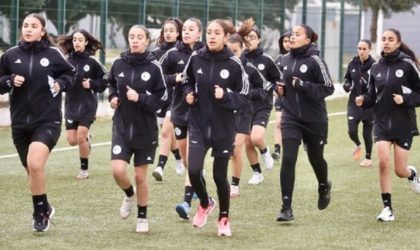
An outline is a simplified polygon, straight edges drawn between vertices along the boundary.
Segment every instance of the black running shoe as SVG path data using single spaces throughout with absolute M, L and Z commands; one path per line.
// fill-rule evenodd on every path
M 33 217 L 33 231 L 36 232 L 46 232 L 49 228 L 50 222 L 55 213 L 55 209 L 50 204 L 49 209 L 46 213 L 34 214 Z
M 291 207 L 285 207 L 283 204 L 278 217 L 277 216 L 277 221 L 281 221 L 285 222 L 289 221 L 289 222 L 294 220 L 293 211 Z
M 320 185 L 318 188 L 319 197 L 318 202 L 318 206 L 319 210 L 322 210 L 328 207 L 329 204 L 331 199 L 331 188 L 332 184 L 330 180 L 326 183 L 329 185 Z
M 280 160 L 280 153 L 278 152 L 273 152 L 272 154 L 272 158 L 275 160 Z

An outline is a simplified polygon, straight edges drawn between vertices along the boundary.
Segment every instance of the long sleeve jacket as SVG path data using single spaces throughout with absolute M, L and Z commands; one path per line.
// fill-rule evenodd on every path
M 103 65 L 93 57 L 90 57 L 88 53 L 78 53 L 72 52 L 68 58 L 69 62 L 75 67 L 76 73 L 75 84 L 74 82 L 73 88 L 67 91 L 65 101 L 65 119 L 80 121 L 80 118 L 88 116 L 94 118 L 96 114 L 97 106 L 97 93 L 101 93 L 105 90 L 107 86 L 106 71 Z M 89 79 L 90 83 L 90 89 L 85 89 L 82 83 L 84 79 Z
M 396 138 L 399 138 L 408 135 L 418 135 L 416 119 L 415 108 L 420 105 L 420 74 L 417 64 L 404 53 L 398 50 L 390 55 L 382 55 L 381 59 L 372 66 L 368 86 L 368 92 L 364 96 L 363 107 L 367 108 L 374 107 L 374 118 L 376 126 Z M 393 101 L 394 94 L 403 95 L 403 103 L 399 105 Z
M 176 74 L 184 72 L 185 66 L 194 50 L 195 51 L 205 46 L 202 42 L 196 43 L 193 49 L 188 45 L 180 41 L 175 47 L 167 52 L 161 59 L 162 70 L 163 70 L 168 88 L 172 90 L 171 103 L 171 121 L 175 124 L 179 126 L 188 126 L 188 112 L 189 108 L 184 99 L 182 87 L 182 82 L 176 83 Z
M 158 146 L 158 129 L 155 112 L 160 109 L 167 97 L 166 87 L 162 71 L 159 63 L 152 54 L 148 51 L 141 54 L 127 52 L 122 53 L 121 57 L 116 59 L 113 64 L 108 75 L 109 89 L 109 101 L 118 96 L 119 100 L 119 105 L 115 112 L 113 119 L 114 126 L 124 137 L 127 143 L 133 148 L 152 148 Z M 128 101 L 127 95 L 128 87 L 132 88 L 139 94 L 139 98 L 137 102 Z
M 210 142 L 214 142 L 226 140 L 226 138 L 234 138 L 235 132 L 235 111 L 239 109 L 247 103 L 247 96 L 249 89 L 249 84 L 244 74 L 244 70 L 239 59 L 235 57 L 229 49 L 225 46 L 223 50 L 218 52 L 212 52 L 206 47 L 193 53 L 186 67 L 185 72 L 187 78 L 184 83 L 185 93 L 194 93 L 196 102 L 191 107 L 189 118 L 189 128 L 190 133 L 199 133 L 201 137 Z M 215 99 L 215 86 L 217 85 L 224 89 L 224 94 L 222 99 Z
M 274 87 L 277 81 L 281 81 L 282 77 L 282 74 L 274 61 L 271 56 L 263 52 L 262 48 L 258 48 L 252 51 L 246 50 L 244 52 L 245 57 L 259 70 L 266 80 L 266 84 L 263 89 L 267 91 L 267 99 L 268 101 L 264 103 L 259 103 L 263 106 L 255 108 L 260 109 L 271 109 L 273 105 L 273 93 Z
M 56 48 L 51 46 L 48 41 L 40 40 L 42 41 L 29 43 L 21 41 L 17 46 L 11 48 L 4 53 L 0 60 L 0 94 L 10 92 L 10 106 L 12 126 L 25 126 L 29 124 L 39 124 L 47 122 L 54 122 L 60 125 L 62 120 L 61 105 L 62 98 L 61 92 L 70 89 L 73 82 L 75 72 L 73 66 L 68 62 L 60 51 Z M 15 75 L 23 76 L 25 79 L 21 87 L 14 87 L 13 82 Z M 55 81 L 60 85 L 60 92 L 56 93 L 52 87 Z
M 319 51 L 316 46 L 311 44 L 294 50 L 284 56 L 281 62 L 281 66 L 283 69 L 283 74 L 285 86 L 285 93 L 282 105 L 283 109 L 282 119 L 286 121 L 309 123 L 328 123 L 325 98 L 334 92 L 334 87 L 326 64 L 319 58 Z M 300 84 L 293 85 L 293 78 L 301 79 Z
M 358 96 L 367 92 L 367 86 L 369 77 L 369 73 L 372 66 L 375 61 L 371 56 L 363 62 L 361 62 L 359 56 L 355 56 L 349 64 L 346 71 L 344 78 L 344 83 L 343 87 L 346 92 L 350 92 L 348 103 L 348 106 L 357 107 L 355 103 L 355 98 Z

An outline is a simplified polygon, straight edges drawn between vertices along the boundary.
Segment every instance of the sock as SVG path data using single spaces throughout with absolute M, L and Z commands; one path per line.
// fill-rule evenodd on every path
M 165 166 L 167 161 L 168 157 L 164 155 L 159 155 L 158 163 L 157 167 L 161 167 L 163 170 Z
M 283 206 L 286 208 L 291 208 L 291 206 L 292 200 L 290 196 L 285 195 L 285 196 L 282 197 Z
M 252 170 L 255 172 L 261 173 L 261 168 L 259 163 L 257 163 L 252 165 L 251 166 Z
M 231 185 L 235 186 L 239 186 L 240 178 L 239 178 L 232 176 L 232 180 Z
M 132 197 L 134 194 L 134 189 L 132 185 L 130 185 L 130 187 L 126 189 L 123 189 L 123 190 L 125 193 L 127 197 Z
M 49 206 L 46 193 L 41 195 L 33 195 L 32 197 L 34 209 L 34 214 L 38 214 L 47 212 L 49 208 Z
M 389 193 L 383 193 L 381 194 L 384 206 L 384 207 L 388 207 L 392 209 L 391 202 L 391 194 Z
M 178 147 L 177 149 L 171 150 L 171 151 L 173 154 L 176 160 L 180 160 L 181 158 Z
M 219 214 L 218 220 L 220 221 L 223 217 L 229 217 L 229 215 L 227 211 L 220 211 Z
M 275 144 L 274 147 L 274 149 L 276 153 L 280 153 L 281 147 L 281 145 L 279 144 Z
M 411 169 L 410 168 L 411 173 L 409 177 L 408 178 L 409 181 L 413 181 L 415 176 L 416 176 L 416 172 Z
M 147 217 L 147 206 L 143 206 L 137 205 L 138 210 L 138 214 L 137 218 L 142 218 L 146 219 Z
M 88 158 L 80 158 L 81 168 L 80 166 L 81 170 L 88 170 Z
M 193 190 L 192 186 L 185 186 L 184 195 L 184 201 L 187 202 L 190 207 L 191 207 L 191 201 L 193 197 L 194 192 L 194 188 Z
M 366 153 L 365 158 L 370 160 L 371 158 L 371 154 L 370 153 Z
M 265 154 L 268 150 L 266 146 L 264 149 L 260 149 L 260 153 L 261 155 Z

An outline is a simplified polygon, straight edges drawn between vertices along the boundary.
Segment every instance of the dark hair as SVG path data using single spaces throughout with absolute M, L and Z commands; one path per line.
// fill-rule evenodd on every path
M 157 41 L 157 45 L 159 45 L 163 43 L 165 41 L 164 36 L 164 28 L 166 24 L 170 23 L 174 24 L 178 33 L 179 33 L 176 39 L 178 41 L 182 40 L 182 32 L 183 22 L 179 18 L 173 17 L 168 17 L 164 22 L 161 29 L 160 35 Z
M 256 34 L 259 40 L 261 37 L 261 32 L 257 26 L 255 25 L 254 25 L 251 31 L 252 32 L 253 30 Z
M 102 43 L 99 41 L 85 30 L 83 29 L 79 29 L 74 31 L 69 35 L 60 36 L 58 40 L 58 44 L 65 54 L 68 54 L 74 51 L 73 42 L 73 38 L 74 34 L 79 33 L 80 33 L 84 36 L 87 43 L 85 50 L 90 55 L 95 55 L 96 51 L 101 50 L 105 54 L 104 49 Z
M 305 31 L 306 37 L 310 39 L 310 43 L 316 43 L 318 39 L 318 35 L 310 26 L 303 24 L 298 24 L 300 25 L 296 25 L 302 27 Z
M 25 19 L 29 17 L 32 17 L 38 19 L 41 24 L 44 31 L 44 35 L 41 38 L 41 40 L 47 41 L 48 43 L 53 44 L 53 43 L 51 39 L 48 34 L 47 30 L 46 29 L 46 21 L 42 15 L 36 13 L 32 13 L 25 16 L 24 20 Z M 22 22 L 22 26 L 23 28 L 23 24 Z
M 370 40 L 366 39 L 362 39 L 358 42 L 363 42 L 367 44 L 369 49 L 371 49 L 372 44 Z
M 200 32 L 202 31 L 202 23 L 199 19 L 192 17 L 188 19 L 183 23 L 186 23 L 187 21 L 191 21 L 196 23 L 198 27 Z
M 148 29 L 143 25 L 136 24 L 136 25 L 131 26 L 129 30 L 129 33 L 131 29 L 136 28 L 142 29 L 146 35 L 146 38 L 150 40 L 150 33 Z
M 287 32 L 286 32 L 281 36 L 280 37 L 278 41 L 280 52 L 280 54 L 284 54 L 283 55 L 288 53 L 288 51 L 284 48 L 283 44 L 284 38 L 288 37 L 289 39 L 291 35 L 291 32 L 289 31 Z
M 389 28 L 384 31 L 390 31 L 394 33 L 397 37 L 398 40 L 401 44 L 399 48 L 399 50 L 403 52 L 409 56 L 411 60 L 413 60 L 416 64 L 419 69 L 419 61 L 418 61 L 416 56 L 413 50 L 412 50 L 403 42 L 401 38 L 401 34 L 400 31 L 397 30 L 392 28 Z

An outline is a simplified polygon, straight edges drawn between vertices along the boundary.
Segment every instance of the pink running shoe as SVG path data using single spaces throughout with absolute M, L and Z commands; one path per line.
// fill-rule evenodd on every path
M 223 217 L 219 220 L 218 225 L 218 236 L 231 236 L 232 234 L 230 224 L 230 219 L 227 217 Z
M 209 204 L 207 208 L 203 208 L 200 203 L 197 207 L 197 211 L 193 218 L 193 226 L 199 228 L 203 227 L 206 224 L 208 216 L 214 209 L 216 206 L 216 201 L 210 197 L 209 198 Z

